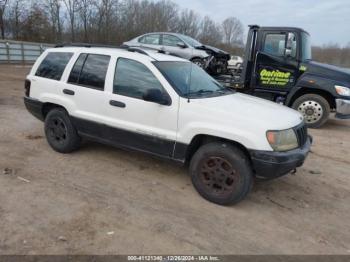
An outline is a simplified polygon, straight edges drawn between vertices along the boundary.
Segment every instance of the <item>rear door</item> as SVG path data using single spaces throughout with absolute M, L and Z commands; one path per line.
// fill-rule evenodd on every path
M 80 53 L 72 68 L 63 87 L 63 95 L 72 99 L 75 105 L 75 110 L 70 112 L 75 124 L 83 134 L 99 137 L 103 137 L 103 131 L 101 126 L 105 121 L 105 114 L 102 105 L 108 102 L 104 92 L 105 88 L 106 78 L 111 58 L 109 55 L 85 53 Z
M 288 39 L 292 42 L 292 51 L 290 54 L 286 54 L 286 49 L 288 38 L 288 31 L 263 31 L 260 49 L 257 55 L 254 73 L 255 88 L 254 93 L 259 96 L 271 96 L 271 99 L 274 99 L 275 95 L 278 94 L 284 95 L 288 93 L 290 89 L 294 86 L 297 79 L 298 70 L 297 51 L 297 38 L 296 34 L 292 33 L 292 39 Z

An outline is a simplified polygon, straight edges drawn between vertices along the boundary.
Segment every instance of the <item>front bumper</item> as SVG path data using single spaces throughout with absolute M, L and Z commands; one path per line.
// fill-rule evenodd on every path
M 336 117 L 342 119 L 350 119 L 350 100 L 340 99 L 336 99 Z
M 256 176 L 260 178 L 269 179 L 276 178 L 289 173 L 289 172 L 302 165 L 308 154 L 310 150 L 312 142 L 312 138 L 310 135 L 303 147 L 292 150 L 285 152 L 267 151 L 263 151 L 251 150 L 250 152 L 253 165 Z

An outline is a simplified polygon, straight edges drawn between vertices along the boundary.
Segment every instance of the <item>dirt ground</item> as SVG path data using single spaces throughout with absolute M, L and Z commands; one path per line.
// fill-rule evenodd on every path
M 25 110 L 22 98 L 24 92 L 23 79 L 30 68 L 18 66 L 0 66 L 0 254 L 194 254 L 350 254 L 350 122 L 331 119 L 323 129 L 310 131 L 314 138 L 312 151 L 303 167 L 299 168 L 296 175 L 289 175 L 273 181 L 256 183 L 253 190 L 246 200 L 235 206 L 223 207 L 207 202 L 196 193 L 185 168 L 138 153 L 133 153 L 90 142 L 84 144 L 80 151 L 67 155 L 58 154 L 49 147 L 44 137 L 43 124 Z

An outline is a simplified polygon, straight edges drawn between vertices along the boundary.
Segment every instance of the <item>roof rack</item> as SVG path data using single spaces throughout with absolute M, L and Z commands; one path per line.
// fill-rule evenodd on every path
M 136 52 L 151 57 L 149 53 L 147 53 L 144 49 L 136 47 L 130 47 L 125 45 L 119 46 L 107 45 L 99 44 L 81 43 L 60 43 L 62 44 L 57 44 L 56 43 L 55 48 L 68 47 L 80 47 L 91 48 L 95 47 L 110 48 L 126 50 L 130 52 Z M 152 58 L 154 59 L 153 56 Z
M 84 47 L 88 48 L 95 47 L 112 48 L 125 49 L 125 47 L 121 46 L 106 45 L 100 44 L 82 43 L 60 43 L 55 45 L 55 48 L 64 47 Z
M 126 50 L 130 52 L 136 52 L 141 54 L 146 55 L 156 60 L 158 60 L 156 58 L 152 57 L 152 55 L 148 52 L 146 51 L 152 51 L 157 53 L 166 54 L 179 57 L 178 55 L 164 51 L 165 50 L 154 48 L 148 48 L 150 47 L 145 48 L 135 47 L 124 45 L 119 46 L 107 45 L 99 44 L 81 43 L 61 43 L 55 45 L 55 48 L 66 47 L 81 47 L 90 48 L 95 47 L 110 48 Z

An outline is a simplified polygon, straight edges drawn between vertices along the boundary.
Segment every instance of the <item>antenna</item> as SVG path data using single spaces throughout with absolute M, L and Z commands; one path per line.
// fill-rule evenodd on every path
M 192 74 L 193 64 L 194 63 L 190 62 L 191 66 L 190 67 L 190 73 L 189 78 L 190 76 L 189 83 L 187 93 L 187 100 L 188 98 L 187 102 L 190 103 L 190 96 L 189 98 L 190 94 L 190 91 L 192 79 Z

